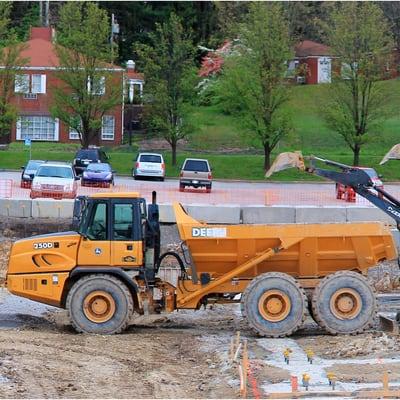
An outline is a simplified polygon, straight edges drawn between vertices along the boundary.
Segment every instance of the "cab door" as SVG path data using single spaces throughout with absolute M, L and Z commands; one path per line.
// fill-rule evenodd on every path
M 101 201 L 93 204 L 86 223 L 85 236 L 82 238 L 78 255 L 78 265 L 83 266 L 97 266 L 110 265 L 110 259 L 111 253 L 109 225 L 109 205 L 107 201 Z
M 111 201 L 111 221 L 112 225 L 111 234 L 111 265 L 125 267 L 134 267 L 142 265 L 143 251 L 141 227 L 141 220 L 138 202 L 127 199 L 116 199 Z

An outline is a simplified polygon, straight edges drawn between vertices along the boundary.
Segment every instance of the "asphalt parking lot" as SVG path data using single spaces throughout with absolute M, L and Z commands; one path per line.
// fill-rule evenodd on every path
M 330 183 L 272 183 L 268 182 L 224 181 L 214 180 L 211 193 L 206 193 L 204 189 L 192 189 L 188 188 L 183 192 L 179 192 L 178 179 L 167 179 L 163 182 L 152 180 L 135 180 L 131 177 L 123 176 L 116 176 L 114 187 L 109 189 L 92 187 L 81 187 L 79 183 L 78 194 L 84 195 L 99 191 L 133 191 L 138 192 L 143 196 L 150 200 L 152 191 L 157 191 L 158 203 L 171 203 L 176 201 L 188 204 L 211 204 L 256 205 L 292 205 L 335 206 L 355 204 L 335 199 L 335 185 Z M 20 172 L 2 171 L 0 175 L 0 182 L 12 180 L 12 198 L 29 198 L 29 189 L 20 189 Z M 387 190 L 396 197 L 400 197 L 400 185 L 385 185 Z M 357 196 L 356 205 L 371 205 L 368 201 Z M 6 193 L 0 189 L 0 197 L 10 197 L 10 192 Z

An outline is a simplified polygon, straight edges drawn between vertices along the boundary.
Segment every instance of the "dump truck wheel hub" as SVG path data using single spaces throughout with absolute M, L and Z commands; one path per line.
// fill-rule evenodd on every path
M 284 292 L 277 290 L 269 290 L 263 294 L 260 298 L 258 306 L 260 314 L 268 321 L 276 322 L 284 320 L 290 312 L 291 307 L 291 303 L 289 298 Z
M 362 308 L 362 301 L 360 296 L 354 289 L 348 288 L 344 288 L 335 292 L 332 297 L 330 303 L 330 307 L 332 312 L 337 318 L 342 319 L 352 319 L 356 317 L 360 312 Z
M 109 293 L 102 291 L 96 291 L 87 295 L 84 301 L 83 309 L 86 316 L 90 321 L 98 323 L 106 322 L 112 318 L 115 312 L 116 307 L 115 302 L 113 298 Z

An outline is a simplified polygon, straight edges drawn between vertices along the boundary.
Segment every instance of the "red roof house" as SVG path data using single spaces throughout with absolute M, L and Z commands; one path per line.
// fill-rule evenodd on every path
M 331 82 L 332 66 L 332 62 L 333 56 L 330 47 L 320 43 L 308 40 L 301 41 L 295 47 L 295 58 L 289 64 L 289 69 L 296 69 L 301 72 L 298 75 L 298 81 L 302 83 L 310 84 L 327 83 Z
M 31 31 L 30 39 L 26 43 L 25 49 L 21 53 L 22 57 L 28 59 L 27 65 L 23 67 L 16 77 L 14 90 L 15 94 L 12 100 L 18 110 L 19 117 L 11 132 L 11 141 L 17 141 L 29 138 L 34 141 L 79 142 L 78 133 L 50 115 L 50 110 L 53 100 L 51 89 L 60 82 L 55 73 L 60 65 L 53 41 L 54 31 L 48 27 L 33 27 Z M 121 143 L 123 138 L 123 103 L 108 112 L 103 118 L 103 125 L 101 131 L 100 144 L 106 145 L 116 145 Z M 125 70 L 119 66 L 110 65 L 115 75 L 115 79 L 120 82 L 121 86 L 124 79 Z

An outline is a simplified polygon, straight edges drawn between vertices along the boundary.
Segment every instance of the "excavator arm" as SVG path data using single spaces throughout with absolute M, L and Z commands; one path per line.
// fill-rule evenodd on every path
M 365 169 L 354 167 L 313 156 L 310 157 L 311 162 L 310 166 L 305 167 L 306 172 L 326 178 L 330 180 L 350 187 L 361 196 L 365 198 L 377 207 L 383 211 L 395 220 L 398 228 L 400 231 L 400 201 L 398 200 L 375 183 L 373 177 L 378 176 L 372 168 Z M 318 168 L 314 166 L 316 160 L 324 163 L 329 166 L 335 167 L 336 170 Z
M 314 156 L 303 157 L 300 151 L 295 152 L 281 153 L 274 162 L 271 167 L 266 173 L 266 177 L 270 177 L 274 173 L 289 168 L 294 167 L 311 174 L 323 177 L 330 180 L 352 188 L 356 193 L 365 198 L 396 221 L 397 228 L 400 230 L 400 201 L 386 191 L 381 187 L 381 183 L 375 170 L 371 168 L 361 168 L 351 166 Z M 334 169 L 317 168 L 316 163 L 318 161 Z M 305 160 L 311 161 L 307 167 Z

